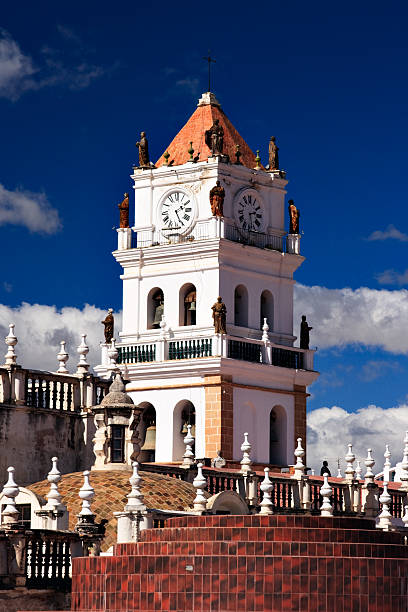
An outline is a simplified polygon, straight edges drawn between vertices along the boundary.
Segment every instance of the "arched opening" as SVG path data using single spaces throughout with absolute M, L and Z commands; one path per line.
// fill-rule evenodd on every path
M 270 432 L 269 455 L 269 460 L 270 464 L 278 466 L 285 466 L 287 463 L 286 440 L 287 434 L 287 428 L 286 424 L 287 422 L 285 409 L 281 406 L 274 406 L 270 413 L 270 421 L 269 428 Z
M 182 400 L 176 404 L 173 414 L 173 461 L 181 461 L 185 451 L 184 439 L 188 431 L 187 425 L 191 425 L 191 433 L 194 438 L 196 437 L 196 415 L 195 408 L 191 401 L 187 400 Z
M 155 462 L 156 438 L 156 411 L 153 405 L 149 403 L 145 403 L 141 405 L 144 409 L 142 415 L 139 427 L 141 443 L 141 448 L 138 460 L 140 462 Z
M 179 293 L 180 302 L 179 315 L 179 325 L 182 326 L 196 325 L 196 306 L 197 302 L 196 297 L 196 288 L 193 284 L 189 283 L 182 286 Z
M 274 323 L 274 302 L 272 293 L 268 290 L 264 290 L 261 295 L 260 302 L 260 329 L 262 329 L 264 322 L 265 317 L 270 331 L 273 331 Z
M 235 290 L 234 297 L 234 324 L 237 326 L 248 327 L 248 291 L 244 285 L 238 285 Z
M 147 329 L 156 329 L 160 328 L 160 324 L 162 317 L 164 313 L 164 296 L 163 292 L 160 288 L 156 287 L 151 289 L 148 295 L 147 302 Z

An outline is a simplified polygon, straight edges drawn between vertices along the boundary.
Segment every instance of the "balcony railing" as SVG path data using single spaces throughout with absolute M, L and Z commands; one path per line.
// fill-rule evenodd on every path
M 119 354 L 117 361 L 120 364 L 133 364 L 162 361 L 168 361 L 214 357 L 222 357 L 256 363 L 294 369 L 313 370 L 313 351 L 284 347 L 260 340 L 227 335 L 215 335 L 211 337 L 191 337 L 178 340 L 159 337 L 156 342 L 117 346 Z
M 71 412 L 79 411 L 80 407 L 75 401 L 74 393 L 76 388 L 79 388 L 79 381 L 74 381 L 69 378 L 65 378 L 60 375 L 58 377 L 41 373 L 28 372 L 25 381 L 25 391 L 26 405 L 30 407 L 50 409 Z

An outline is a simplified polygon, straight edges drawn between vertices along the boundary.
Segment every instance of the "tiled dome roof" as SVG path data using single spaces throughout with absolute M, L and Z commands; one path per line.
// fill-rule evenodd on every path
M 106 407 L 125 408 L 129 408 L 130 405 L 134 405 L 134 403 L 130 396 L 125 392 L 125 385 L 121 377 L 121 373 L 118 373 L 109 388 L 109 392 L 103 399 L 100 406 Z
M 95 496 L 92 505 L 92 509 L 96 515 L 95 521 L 99 522 L 103 519 L 107 519 L 106 536 L 101 549 L 106 550 L 112 545 L 116 543 L 116 520 L 113 516 L 113 512 L 122 511 L 127 501 L 126 495 L 130 493 L 131 487 L 129 481 L 132 472 L 127 470 L 119 470 L 115 471 L 91 471 L 90 478 L 91 484 L 95 490 Z M 196 491 L 193 485 L 180 480 L 159 474 L 141 471 L 142 480 L 141 487 L 145 505 L 149 508 L 187 511 L 192 509 Z M 73 530 L 77 520 L 77 515 L 81 509 L 81 501 L 78 495 L 79 490 L 83 484 L 83 472 L 70 473 L 72 474 L 63 475 L 59 483 L 59 490 L 62 496 L 62 501 L 67 507 L 70 513 L 69 524 L 69 529 Z M 27 488 L 44 499 L 50 488 L 49 482 L 45 480 L 28 486 Z
M 170 156 L 169 161 L 174 160 L 173 166 L 181 165 L 188 162 L 189 158 L 188 150 L 192 141 L 195 154 L 200 153 L 200 161 L 204 161 L 212 154 L 205 142 L 205 131 L 211 128 L 215 119 L 218 119 L 220 124 L 224 130 L 224 146 L 223 153 L 229 155 L 231 162 L 235 162 L 236 145 L 240 145 L 241 156 L 240 161 L 243 165 L 254 169 L 256 165 L 256 160 L 255 155 L 248 145 L 229 120 L 224 113 L 217 102 L 212 102 L 200 104 L 187 122 L 164 152 L 167 150 Z M 156 163 L 156 167 L 162 166 L 165 162 L 163 154 Z

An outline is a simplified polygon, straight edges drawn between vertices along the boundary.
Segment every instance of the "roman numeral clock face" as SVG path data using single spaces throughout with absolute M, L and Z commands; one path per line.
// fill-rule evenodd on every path
M 235 203 L 234 209 L 234 213 L 238 228 L 245 231 L 245 232 L 250 231 L 262 232 L 264 229 L 264 210 L 263 205 L 256 191 L 251 190 L 240 194 Z
M 175 190 L 168 194 L 163 201 L 161 205 L 159 217 L 160 217 L 161 229 L 168 233 L 170 229 L 175 233 L 185 233 L 193 221 L 194 215 L 194 207 L 193 202 L 190 196 L 184 192 L 179 190 Z

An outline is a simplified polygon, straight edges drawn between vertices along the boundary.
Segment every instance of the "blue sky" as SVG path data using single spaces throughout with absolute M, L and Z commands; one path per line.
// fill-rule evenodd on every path
M 384 409 L 404 405 L 407 396 L 408 308 L 408 223 L 406 174 L 407 112 L 407 3 L 347 2 L 340 4 L 321 2 L 223 3 L 217 6 L 189 3 L 160 3 L 104 2 L 36 3 L 9 3 L 0 21 L 0 129 L 2 146 L 0 161 L 0 235 L 5 262 L 0 283 L 0 302 L 5 316 L 22 303 L 81 308 L 87 303 L 100 308 L 121 308 L 120 270 L 110 255 L 115 246 L 118 202 L 130 185 L 129 172 L 138 155 L 134 144 L 141 130 L 147 131 L 152 159 L 158 157 L 193 111 L 200 93 L 206 90 L 207 68 L 202 58 L 210 48 L 217 60 L 213 72 L 214 90 L 229 118 L 254 150 L 259 148 L 265 162 L 268 139 L 274 133 L 279 144 L 281 165 L 288 172 L 288 194 L 301 210 L 302 252 L 308 258 L 295 277 L 306 289 L 299 292 L 299 311 L 305 312 L 314 330 L 311 343 L 319 346 L 316 363 L 323 376 L 312 388 L 311 409 L 337 405 L 350 413 L 374 403 Z M 322 300 L 313 301 L 311 287 L 324 288 Z M 51 316 L 47 340 L 55 342 Z

